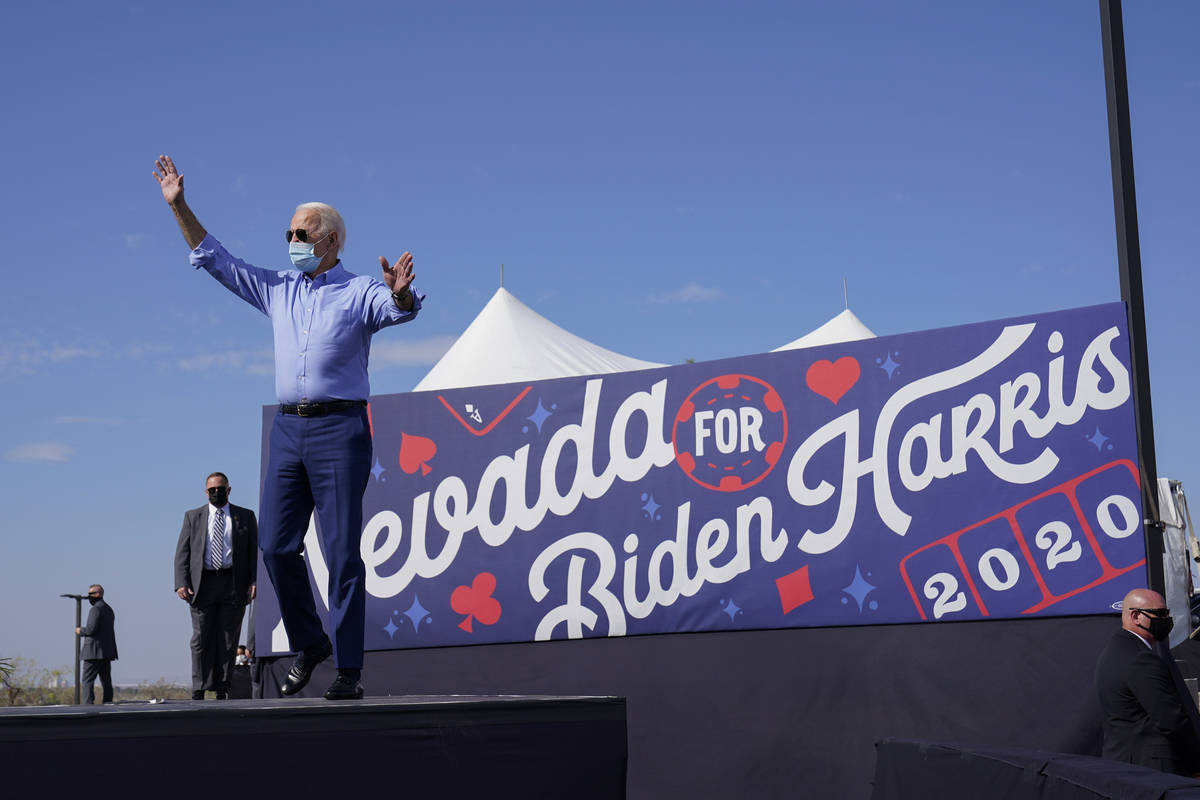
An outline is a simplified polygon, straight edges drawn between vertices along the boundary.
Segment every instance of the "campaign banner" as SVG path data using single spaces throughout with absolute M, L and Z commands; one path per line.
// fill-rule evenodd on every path
M 659 633 L 853 625 L 1103 613 L 1147 579 L 1125 310 L 1120 303 L 909 334 L 633 372 L 373 397 L 369 405 L 375 460 L 365 496 L 361 551 L 366 567 L 366 647 L 373 650 Z M 261 584 L 257 609 L 259 654 L 289 651 L 272 588 Z M 327 573 L 314 520 L 306 538 L 306 554 L 318 597 L 326 601 Z M 275 407 L 264 408 L 264 465 Z

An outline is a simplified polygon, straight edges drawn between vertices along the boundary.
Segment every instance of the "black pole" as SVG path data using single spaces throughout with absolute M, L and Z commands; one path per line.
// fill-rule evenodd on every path
M 81 671 L 80 646 L 81 636 L 76 632 L 74 640 L 74 704 L 78 705 L 81 701 Z M 62 594 L 61 597 L 70 598 L 74 599 L 76 608 L 75 613 L 75 628 L 77 629 L 81 627 L 82 620 L 81 615 L 81 606 L 84 596 L 76 594 Z
M 1145 313 L 1137 218 L 1122 13 L 1120 0 L 1099 0 L 1102 31 L 1117 245 L 1122 299 L 1126 306 L 1133 382 L 1133 399 L 1136 422 L 1149 588 L 1161 593 L 1165 591 L 1163 559 L 1163 527 L 1159 517 L 1152 407 L 1146 341 Z

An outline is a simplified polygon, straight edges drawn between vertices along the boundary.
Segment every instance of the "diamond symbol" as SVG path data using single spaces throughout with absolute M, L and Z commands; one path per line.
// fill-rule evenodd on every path
M 394 639 L 394 634 L 399 628 L 394 624 L 389 617 L 387 624 L 383 626 L 383 629 L 389 633 L 389 639 Z
M 377 456 L 374 465 L 371 470 L 370 470 L 374 478 L 378 481 L 382 480 L 381 476 L 386 470 L 381 465 Z

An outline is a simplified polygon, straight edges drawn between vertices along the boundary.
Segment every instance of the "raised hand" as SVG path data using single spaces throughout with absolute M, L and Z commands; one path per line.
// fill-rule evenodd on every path
M 166 155 L 161 155 L 156 159 L 153 174 L 160 185 L 164 198 L 168 204 L 175 205 L 183 196 L 183 182 L 184 176 L 178 172 L 171 158 Z
M 156 159 L 153 174 L 160 186 L 164 197 L 174 214 L 189 248 L 196 248 L 208 234 L 184 201 L 183 181 L 184 176 L 180 174 L 171 158 L 166 155 L 161 155 Z
M 406 251 L 395 264 L 389 267 L 387 258 L 381 256 L 379 259 L 383 273 L 383 280 L 393 293 L 404 293 L 415 277 L 413 270 L 413 259 L 411 253 Z

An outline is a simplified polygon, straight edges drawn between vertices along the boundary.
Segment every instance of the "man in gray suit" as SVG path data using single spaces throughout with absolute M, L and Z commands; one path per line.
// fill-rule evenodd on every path
M 202 701 L 206 690 L 215 691 L 217 699 L 227 699 L 245 606 L 256 593 L 258 535 L 256 517 L 251 510 L 229 504 L 230 484 L 222 472 L 215 472 L 206 477 L 207 504 L 185 513 L 175 555 L 174 580 L 177 595 L 190 605 L 194 633 L 191 640 L 193 699 Z
M 111 662 L 118 657 L 115 636 L 115 614 L 103 599 L 104 589 L 98 583 L 89 586 L 88 599 L 92 606 L 85 627 L 76 627 L 74 632 L 82 638 L 81 658 L 83 662 L 82 679 L 87 689 L 84 704 L 94 704 L 94 682 L 98 676 L 102 686 L 102 703 L 113 702 L 113 688 L 111 676 Z

